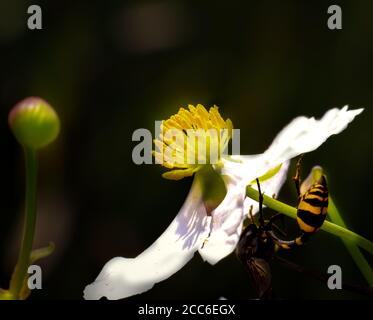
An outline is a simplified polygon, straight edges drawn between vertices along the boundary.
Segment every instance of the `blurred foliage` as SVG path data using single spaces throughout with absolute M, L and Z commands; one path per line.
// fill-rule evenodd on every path
M 192 179 L 175 182 L 162 179 L 160 166 L 132 164 L 132 132 L 139 127 L 153 130 L 154 122 L 177 112 L 179 107 L 189 104 L 219 105 L 223 117 L 231 118 L 235 127 L 241 129 L 241 154 L 252 154 L 264 151 L 279 130 L 297 115 L 321 116 L 328 108 L 346 105 L 367 108 L 342 134 L 330 138 L 324 145 L 304 159 L 304 174 L 315 164 L 323 165 L 328 174 L 330 190 L 349 228 L 373 240 L 372 219 L 366 199 L 370 199 L 373 155 L 372 146 L 372 62 L 373 4 L 366 1 L 231 1 L 227 2 L 179 0 L 167 1 L 50 1 L 2 0 L 0 4 L 0 131 L 1 167 L 0 192 L 0 287 L 6 287 L 16 253 L 23 199 L 23 164 L 20 149 L 7 126 L 7 114 L 15 103 L 27 96 L 34 95 L 43 97 L 55 107 L 61 118 L 61 134 L 57 142 L 41 154 L 39 205 L 40 210 L 35 247 L 56 241 L 55 255 L 43 261 L 44 279 L 43 290 L 33 292 L 31 299 L 80 298 L 85 285 L 93 281 L 106 261 L 116 255 L 134 257 L 152 243 L 171 222 L 187 194 Z M 188 265 L 170 279 L 157 285 L 142 298 L 247 298 L 253 295 L 244 269 L 233 255 L 213 267 L 204 263 L 197 254 Z M 344 281 L 365 283 L 340 239 L 321 232 L 306 247 L 296 252 L 283 253 L 288 259 L 323 272 L 332 264 L 342 265 Z M 329 291 L 326 285 L 287 270 L 273 263 L 274 290 L 279 298 L 361 298 L 344 291 Z M 43 9 L 43 30 L 27 30 L 27 6 L 38 3 Z M 330 4 L 339 4 L 343 11 L 343 30 L 332 31 L 327 28 L 327 9 Z M 289 178 L 280 195 L 280 199 L 290 204 L 296 203 L 295 191 Z M 287 221 L 289 233 L 296 232 L 294 221 Z

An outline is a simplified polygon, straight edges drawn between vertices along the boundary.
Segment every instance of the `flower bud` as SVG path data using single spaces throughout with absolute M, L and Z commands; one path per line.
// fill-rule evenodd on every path
M 313 184 L 320 181 L 320 180 L 324 174 L 324 172 L 321 166 L 314 166 L 311 171 L 307 177 L 302 183 L 300 187 L 300 193 L 303 194 L 309 190 Z
M 36 150 L 46 146 L 55 140 L 59 133 L 60 127 L 60 122 L 57 114 L 53 108 L 45 101 L 38 97 L 28 97 L 17 104 L 11 111 L 8 118 L 10 127 L 13 133 L 20 144 L 26 147 Z

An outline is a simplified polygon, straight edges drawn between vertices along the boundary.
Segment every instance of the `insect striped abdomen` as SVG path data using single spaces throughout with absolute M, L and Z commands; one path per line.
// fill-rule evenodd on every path
M 316 183 L 301 197 L 298 205 L 297 214 L 297 220 L 300 228 L 303 232 L 307 234 L 311 234 L 317 232 L 322 225 L 326 217 L 328 205 L 328 190 L 326 180 L 323 175 L 322 178 Z

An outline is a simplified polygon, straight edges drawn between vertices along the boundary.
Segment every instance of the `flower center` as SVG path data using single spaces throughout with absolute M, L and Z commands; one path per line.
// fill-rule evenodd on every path
M 218 163 L 222 155 L 226 153 L 229 141 L 231 139 L 233 126 L 230 119 L 224 120 L 221 116 L 216 106 L 212 107 L 207 111 L 205 107 L 199 104 L 195 107 L 189 104 L 188 109 L 180 108 L 177 114 L 162 122 L 159 137 L 153 141 L 157 149 L 153 152 L 156 162 L 171 170 L 163 174 L 163 178 L 178 180 L 192 175 L 204 165 L 209 165 Z

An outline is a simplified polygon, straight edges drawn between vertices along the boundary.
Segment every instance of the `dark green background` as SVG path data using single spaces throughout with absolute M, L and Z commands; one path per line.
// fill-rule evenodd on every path
M 0 266 L 0 287 L 7 287 L 20 237 L 19 223 L 22 216 L 24 178 L 22 152 L 7 127 L 7 113 L 16 102 L 30 95 L 42 96 L 53 105 L 61 117 L 62 129 L 58 141 L 40 153 L 39 218 L 35 246 L 43 246 L 53 239 L 56 243 L 56 253 L 41 263 L 44 271 L 43 290 L 33 292 L 32 299 L 81 299 L 84 286 L 93 281 L 105 263 L 114 256 L 134 257 L 151 244 L 169 224 L 181 206 L 191 184 L 191 179 L 175 182 L 161 179 L 162 168 L 154 165 L 137 166 L 132 163 L 131 153 L 135 143 L 131 141 L 132 132 L 139 127 L 153 130 L 154 121 L 166 118 L 188 104 L 218 105 L 224 117 L 231 118 L 235 127 L 241 129 L 241 154 L 262 153 L 281 128 L 297 115 L 320 116 L 329 108 L 349 105 L 353 108 L 365 107 L 365 111 L 342 134 L 333 137 L 304 159 L 304 173 L 317 163 L 328 171 L 330 190 L 350 229 L 373 240 L 371 199 L 372 157 L 372 110 L 373 4 L 368 1 L 116 1 L 40 1 L 2 0 L 0 4 Z M 254 296 L 243 268 L 233 254 L 214 267 L 202 262 L 198 254 L 186 267 L 141 297 L 148 298 L 247 298 Z M 329 264 L 342 266 L 344 281 L 365 285 L 365 281 L 340 240 L 321 231 L 308 245 L 297 252 L 282 254 L 291 260 L 325 274 Z M 278 298 L 319 299 L 362 298 L 345 291 L 329 291 L 325 284 L 287 270 L 273 263 L 273 285 Z M 327 9 L 330 4 L 340 4 L 343 11 L 343 30 L 332 31 L 327 28 Z M 38 3 L 43 9 L 43 30 L 27 30 L 27 6 Z M 295 205 L 296 195 L 290 180 L 281 191 L 280 200 Z

